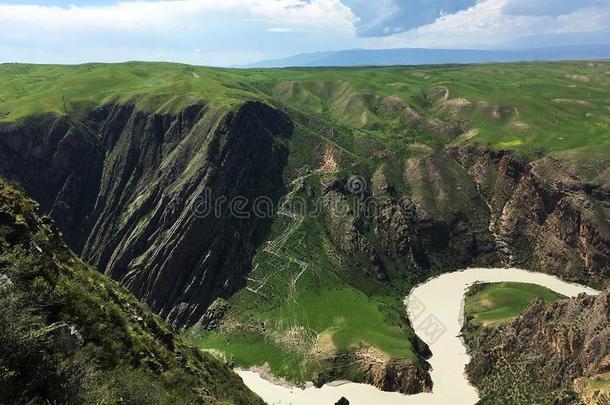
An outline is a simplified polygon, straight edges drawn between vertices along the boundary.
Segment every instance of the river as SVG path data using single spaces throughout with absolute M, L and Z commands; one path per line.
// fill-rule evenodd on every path
M 464 371 L 469 358 L 462 340 L 459 336 L 463 321 L 463 303 L 465 290 L 475 282 L 498 282 L 507 281 L 537 284 L 569 297 L 573 297 L 581 293 L 596 295 L 598 291 L 581 285 L 565 282 L 554 276 L 517 269 L 493 268 L 489 269 L 471 268 L 462 271 L 444 274 L 429 280 L 413 289 L 405 301 L 410 319 L 418 336 L 429 345 L 433 355 L 429 361 L 432 367 L 433 393 L 425 393 L 407 396 L 397 393 L 383 392 L 370 385 L 339 381 L 328 384 L 319 389 L 309 385 L 304 389 L 274 384 L 262 378 L 256 371 L 236 370 L 247 386 L 271 405 L 332 405 L 341 397 L 347 398 L 351 405 L 391 405 L 436 404 L 472 405 L 478 401 L 478 394 L 475 388 L 469 384 Z

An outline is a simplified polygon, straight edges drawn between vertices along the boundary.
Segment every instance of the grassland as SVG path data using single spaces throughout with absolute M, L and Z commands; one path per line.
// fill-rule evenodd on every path
M 511 321 L 521 314 L 532 301 L 539 298 L 547 302 L 552 302 L 565 297 L 546 288 L 534 284 L 507 282 L 502 283 L 480 284 L 473 286 L 467 294 L 464 307 L 465 319 L 476 325 L 491 326 L 497 326 Z
M 243 367 L 267 366 L 274 375 L 296 383 L 307 381 L 331 373 L 338 377 L 356 380 L 360 378 L 351 367 L 350 360 L 344 356 L 361 348 L 374 347 L 386 358 L 406 358 L 417 364 L 418 360 L 410 339 L 414 335 L 401 319 L 405 311 L 403 300 L 413 282 L 403 274 L 395 273 L 394 288 L 370 278 L 344 261 L 328 239 L 319 222 L 313 217 L 300 217 L 287 210 L 275 221 L 268 243 L 260 249 L 254 260 L 254 267 L 248 278 L 248 286 L 231 297 L 229 311 L 220 328 L 212 332 L 202 332 L 195 328 L 187 333 L 190 340 L 202 349 L 224 353 L 228 360 Z
M 600 151 L 610 152 L 610 100 L 606 97 L 610 90 L 610 64 L 605 62 L 530 63 L 412 67 L 239 70 L 198 67 L 180 64 L 131 62 L 122 64 L 89 64 L 74 66 L 56 66 L 9 64 L 0 65 L 0 121 L 13 122 L 41 113 L 74 114 L 108 103 L 133 103 L 144 111 L 174 112 L 198 101 L 230 106 L 247 99 L 257 99 L 284 106 L 331 121 L 334 125 L 346 127 L 354 134 L 377 137 L 392 147 L 399 142 L 420 142 L 438 147 L 461 134 L 434 134 L 422 127 L 421 123 L 441 118 L 461 125 L 465 136 L 456 138 L 458 142 L 487 142 L 497 147 L 519 150 L 532 155 L 540 151 L 586 155 Z

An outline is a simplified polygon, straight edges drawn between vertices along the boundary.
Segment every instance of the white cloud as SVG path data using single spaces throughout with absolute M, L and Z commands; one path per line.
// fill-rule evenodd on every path
M 293 30 L 294 29 L 283 27 L 274 27 L 267 29 L 267 32 L 281 33 L 292 32 Z
M 540 15 L 508 15 L 503 11 L 509 0 L 484 0 L 472 7 L 453 14 L 441 16 L 434 23 L 405 32 L 386 37 L 368 41 L 368 45 L 375 48 L 394 47 L 445 47 L 454 48 L 463 47 L 474 48 L 478 47 L 489 48 L 500 46 L 520 37 L 585 32 L 610 27 L 610 8 L 606 7 L 596 8 L 585 8 L 572 13 L 556 17 Z
M 357 31 L 360 36 L 367 37 L 376 37 L 409 30 L 434 22 L 441 15 L 454 13 L 468 8 L 476 4 L 478 0 L 344 0 L 348 3 L 359 18 L 357 25 Z
M 598 4 L 609 4 L 610 0 L 586 0 L 583 7 L 564 15 L 544 15 L 533 13 L 519 15 L 506 13 L 506 3 L 522 0 L 475 0 L 433 0 L 433 23 L 406 31 L 412 24 L 402 18 L 399 10 L 410 10 L 414 4 L 427 4 L 427 0 L 378 0 L 120 0 L 116 3 L 60 7 L 54 6 L 2 4 L 0 0 L 0 61 L 65 62 L 140 60 L 170 60 L 191 63 L 221 65 L 240 64 L 306 52 L 359 48 L 433 47 L 462 48 L 504 48 L 522 37 L 552 36 L 577 37 L 571 33 L 607 32 L 610 27 L 610 7 Z M 371 34 L 379 31 L 384 37 L 361 37 L 363 29 Z M 458 3 L 468 8 L 453 13 Z M 278 35 L 297 31 L 300 35 Z M 553 38 L 546 43 L 560 45 Z M 451 1 L 453 9 L 443 6 Z M 537 46 L 527 39 L 528 45 Z M 358 17 L 353 11 L 360 10 Z
M 104 60 L 115 61 L 138 59 L 155 60 L 169 60 L 214 65 L 252 62 L 255 54 L 267 57 L 278 57 L 299 48 L 310 50 L 320 47 L 320 36 L 325 35 L 333 38 L 334 43 L 345 43 L 347 38 L 355 38 L 355 23 L 357 19 L 350 9 L 339 0 L 136 0 L 97 5 L 59 6 L 4 4 L 0 1 L 0 49 L 18 49 L 20 52 L 0 52 L 0 61 L 19 60 L 31 62 Z M 304 33 L 293 41 L 297 44 L 278 42 L 278 28 L 286 32 L 290 30 Z M 333 43 L 329 42 L 324 45 L 327 49 Z M 124 52 L 118 52 L 119 47 L 125 48 Z M 19 59 L 17 55 L 28 55 Z
M 301 0 L 175 0 L 147 1 L 137 0 L 120 2 L 108 5 L 59 7 L 55 6 L 23 5 L 0 4 L 0 36 L 6 35 L 9 30 L 31 31 L 32 36 L 46 30 L 58 32 L 89 30 L 126 30 L 133 31 L 160 30 L 165 31 L 191 27 L 195 24 L 205 24 L 206 15 L 216 12 L 229 12 L 261 19 L 270 23 L 277 22 L 290 26 L 324 27 L 353 32 L 356 18 L 350 9 L 337 0 L 313 0 L 309 2 Z M 28 35 L 24 32 L 18 32 L 14 37 Z

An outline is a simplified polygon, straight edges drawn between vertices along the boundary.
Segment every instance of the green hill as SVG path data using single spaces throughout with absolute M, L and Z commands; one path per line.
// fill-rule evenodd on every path
M 543 287 L 533 284 L 506 282 L 501 283 L 497 283 L 478 285 L 471 287 L 466 296 L 464 311 L 465 316 L 472 324 L 489 326 L 500 325 L 511 321 L 521 314 L 528 306 L 533 301 L 538 298 L 547 302 L 552 302 L 564 298 L 563 296 Z
M 262 402 L 242 384 L 241 379 L 220 362 L 188 345 L 173 333 L 169 326 L 124 288 L 81 261 L 65 245 L 58 229 L 48 217 L 38 217 L 35 212 L 37 204 L 25 196 L 20 190 L 0 179 L 0 403 L 55 403 L 78 404 L 86 403 L 175 404 L 257 404 Z
M 244 70 L 209 68 L 177 64 L 131 62 L 122 64 L 91 64 L 72 66 L 5 64 L 0 66 L 0 119 L 9 123 L 40 113 L 75 114 L 108 103 L 134 103 L 143 111 L 174 112 L 200 101 L 223 105 L 234 105 L 245 99 L 260 99 L 276 105 L 285 104 L 306 113 L 319 115 L 356 132 L 365 131 L 390 143 L 392 138 L 435 145 L 453 140 L 460 142 L 488 142 L 497 147 L 520 150 L 532 154 L 539 151 L 551 152 L 594 153 L 601 147 L 607 153 L 609 146 L 608 93 L 610 85 L 607 62 L 556 62 L 410 67 Z M 443 125 L 435 125 L 436 120 L 446 121 Z

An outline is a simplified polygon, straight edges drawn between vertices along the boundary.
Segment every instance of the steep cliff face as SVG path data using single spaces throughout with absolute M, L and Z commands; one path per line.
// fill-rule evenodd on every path
M 98 191 L 104 156 L 102 141 L 89 125 L 64 117 L 45 115 L 26 119 L 22 124 L 0 126 L 0 174 L 23 185 L 31 196 L 40 203 L 42 212 L 50 213 L 64 232 L 65 239 L 75 251 L 81 251 L 92 225 L 94 219 L 90 216 Z
M 565 404 L 578 402 L 573 390 L 584 390 L 587 381 L 599 381 L 598 394 L 592 393 L 592 397 L 607 395 L 610 384 L 604 384 L 606 373 L 610 372 L 610 289 L 596 297 L 582 295 L 576 298 L 546 304 L 540 300 L 533 302 L 519 318 L 507 325 L 496 328 L 475 327 L 475 332 L 467 342 L 472 359 L 467 368 L 468 376 L 481 393 L 483 403 L 540 403 L 555 400 Z
M 497 251 L 493 234 L 489 229 L 490 211 L 477 189 L 475 180 L 453 157 L 442 151 L 402 162 L 400 179 L 386 174 L 386 167 L 377 167 L 371 175 L 355 176 L 334 181 L 322 188 L 325 201 L 327 229 L 331 238 L 341 251 L 354 258 L 363 257 L 367 269 L 381 279 L 387 279 L 387 268 L 398 268 L 420 278 L 427 278 L 430 270 L 441 271 L 466 267 L 474 264 L 483 266 L 501 263 L 500 255 Z M 359 191 L 355 194 L 351 188 L 355 182 L 361 182 Z
M 450 147 L 397 163 L 385 164 L 369 172 L 364 171 L 323 183 L 321 187 L 325 212 L 324 219 L 328 235 L 338 249 L 370 274 L 381 280 L 392 281 L 391 269 L 397 269 L 419 279 L 428 277 L 431 271 L 446 271 L 474 265 L 487 266 L 517 266 L 556 274 L 566 279 L 603 284 L 610 275 L 610 239 L 609 170 L 601 163 L 586 166 L 583 162 L 563 160 L 548 156 L 529 162 L 515 152 L 495 150 L 485 146 Z
M 390 359 L 373 349 L 362 349 L 355 354 L 355 362 L 361 367 L 364 381 L 384 391 L 396 392 L 400 392 L 404 394 L 415 394 L 423 392 L 432 392 L 433 384 L 429 372 L 429 366 L 419 367 L 415 365 L 410 361 L 406 359 Z
M 177 326 L 195 323 L 215 297 L 228 295 L 239 285 L 248 271 L 259 232 L 264 230 L 268 217 L 253 214 L 253 202 L 260 196 L 268 197 L 258 208 L 265 213 L 269 202 L 278 199 L 282 192 L 282 171 L 288 157 L 284 141 L 291 136 L 292 125 L 287 116 L 261 103 L 247 102 L 232 110 L 193 105 L 177 115 L 163 115 L 138 112 L 132 106 L 108 106 L 97 109 L 85 120 L 75 123 L 63 118 L 45 117 L 41 122 L 29 122 L 0 129 L 0 154 L 7 157 L 0 165 L 0 173 L 19 182 L 42 202 L 43 209 L 51 214 L 65 231 L 67 240 L 84 258 L 127 286 L 157 312 Z
M 529 163 L 509 152 L 492 150 L 475 146 L 449 151 L 471 174 L 482 197 L 489 207 L 491 214 L 490 229 L 494 235 L 498 249 L 502 253 L 504 264 L 523 266 L 557 274 L 568 279 L 591 279 L 602 281 L 610 276 L 610 208 L 608 201 L 610 186 L 607 167 L 588 169 L 594 173 L 587 176 L 593 179 L 585 179 L 584 169 L 577 164 L 547 156 Z

